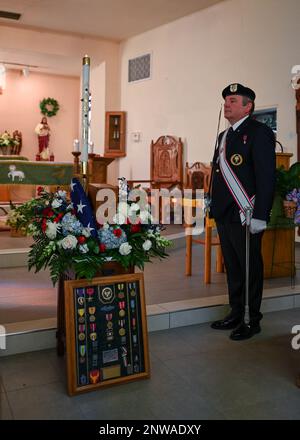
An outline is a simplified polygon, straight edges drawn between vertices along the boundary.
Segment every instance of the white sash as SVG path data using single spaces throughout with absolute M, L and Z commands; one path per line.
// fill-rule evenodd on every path
M 226 139 L 227 133 L 229 129 L 224 132 L 220 145 L 219 150 L 219 158 L 220 168 L 224 179 L 227 186 L 240 209 L 240 216 L 242 225 L 246 223 L 245 212 L 246 208 L 251 207 L 251 217 L 254 207 L 255 195 L 250 198 L 239 180 L 228 163 L 226 156 Z

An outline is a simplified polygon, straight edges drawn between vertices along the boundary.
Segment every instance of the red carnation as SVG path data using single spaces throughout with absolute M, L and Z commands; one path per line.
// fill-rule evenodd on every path
M 83 244 L 86 242 L 86 237 L 82 235 L 77 238 L 78 243 L 82 245 Z
M 141 228 L 141 225 L 139 224 L 133 224 L 135 225 L 131 225 L 130 231 L 133 233 L 137 233 L 140 232 Z
M 47 228 L 47 226 L 46 222 L 47 222 L 45 218 L 43 218 L 41 225 L 42 231 L 45 232 Z
M 119 238 L 122 234 L 122 229 L 118 228 L 117 228 L 113 230 L 114 235 Z
M 54 223 L 58 223 L 60 220 L 64 215 L 64 213 L 59 213 L 55 219 L 53 221 Z
M 42 216 L 51 217 L 54 215 L 54 211 L 49 207 L 48 207 L 44 209 L 42 213 L 44 215 Z
M 45 189 L 41 186 L 40 185 L 37 189 L 37 195 L 40 196 L 41 194 L 44 190 Z
M 101 243 L 100 245 L 99 243 L 99 248 L 100 252 L 105 252 L 106 248 L 106 245 Z

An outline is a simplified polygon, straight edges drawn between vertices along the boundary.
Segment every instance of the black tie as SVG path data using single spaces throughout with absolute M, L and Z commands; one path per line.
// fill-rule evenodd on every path
M 227 143 L 229 143 L 233 136 L 234 132 L 234 131 L 232 127 L 230 127 L 227 133 L 226 140 Z

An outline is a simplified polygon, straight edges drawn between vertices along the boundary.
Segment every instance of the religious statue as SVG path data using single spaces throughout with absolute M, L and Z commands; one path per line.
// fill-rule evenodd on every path
M 47 122 L 47 118 L 44 116 L 39 124 L 35 127 L 35 132 L 38 136 L 39 147 L 39 151 L 38 155 L 40 155 L 41 159 L 46 160 L 48 160 L 50 155 L 49 146 L 50 132 L 50 128 Z

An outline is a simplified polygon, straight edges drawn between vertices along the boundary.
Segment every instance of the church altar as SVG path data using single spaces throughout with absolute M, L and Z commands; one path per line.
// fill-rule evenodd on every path
M 4 161 L 2 158 L 0 161 L 0 185 L 13 185 L 17 184 L 28 185 L 69 185 L 70 182 L 73 175 L 74 165 L 73 163 L 61 162 L 45 162 L 29 161 L 25 159 L 9 159 L 7 155 Z

